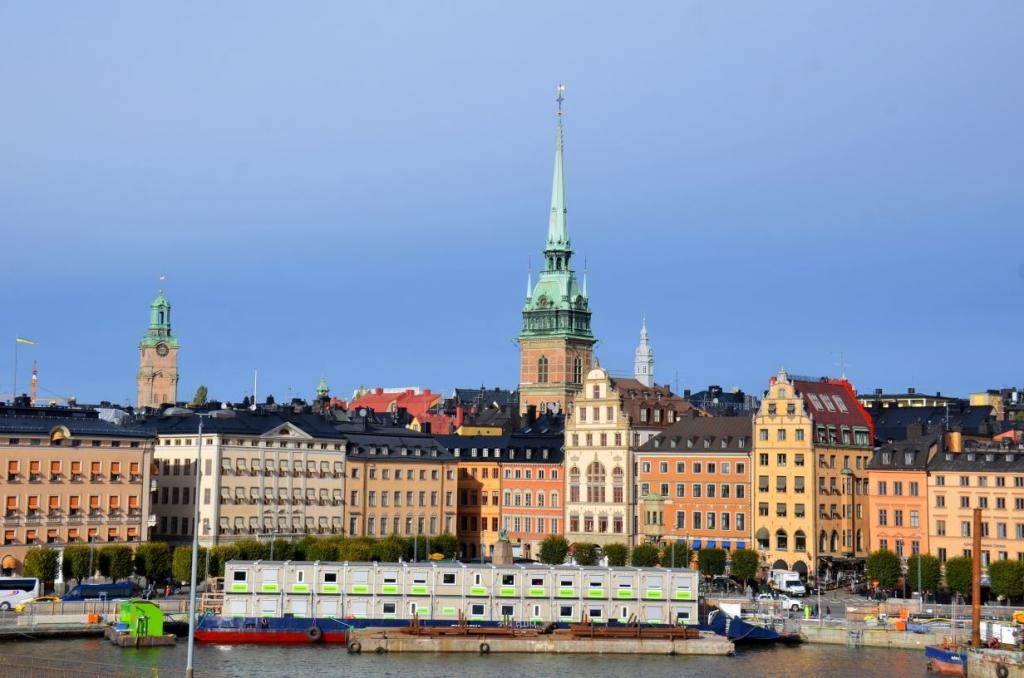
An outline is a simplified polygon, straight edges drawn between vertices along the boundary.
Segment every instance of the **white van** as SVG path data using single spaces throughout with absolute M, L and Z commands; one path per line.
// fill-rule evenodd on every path
M 36 597 L 40 595 L 40 583 L 37 578 L 21 577 L 0 577 L 0 611 L 12 610 L 20 603 Z

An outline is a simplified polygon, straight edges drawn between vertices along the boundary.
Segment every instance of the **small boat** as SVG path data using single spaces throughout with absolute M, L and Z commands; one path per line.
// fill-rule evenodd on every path
M 925 654 L 928 661 L 927 668 L 931 672 L 943 675 L 966 676 L 967 655 L 966 650 L 962 647 L 947 643 L 942 645 L 925 646 Z
M 752 624 L 737 616 L 731 616 L 721 610 L 714 610 L 709 613 L 708 624 L 697 627 L 703 630 L 711 631 L 727 638 L 731 641 L 738 644 L 775 643 L 794 644 L 804 642 L 799 633 L 781 633 L 774 629 L 769 627 Z
M 226 617 L 207 615 L 200 619 L 195 631 L 196 640 L 203 643 L 216 644 L 312 644 L 316 643 L 339 644 L 348 644 L 350 625 L 340 620 L 332 618 L 297 618 L 293 617 L 271 618 Z

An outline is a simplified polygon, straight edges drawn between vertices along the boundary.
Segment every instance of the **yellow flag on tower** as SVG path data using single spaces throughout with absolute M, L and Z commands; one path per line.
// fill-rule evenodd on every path
M 26 344 L 31 345 L 36 345 L 37 342 L 35 341 L 20 337 L 16 337 L 16 343 Z

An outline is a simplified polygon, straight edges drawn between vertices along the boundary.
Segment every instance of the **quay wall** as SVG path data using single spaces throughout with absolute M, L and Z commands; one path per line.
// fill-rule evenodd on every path
M 923 651 L 926 645 L 940 644 L 945 636 L 934 633 L 918 633 L 872 628 L 858 628 L 847 625 L 828 625 L 820 626 L 815 622 L 801 624 L 801 633 L 809 643 L 833 644 L 896 649 L 918 649 Z

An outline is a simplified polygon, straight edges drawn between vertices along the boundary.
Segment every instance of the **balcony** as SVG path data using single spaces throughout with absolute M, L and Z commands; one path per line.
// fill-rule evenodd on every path
M 7 476 L 7 481 L 13 483 L 15 483 L 19 481 L 20 477 L 21 476 L 17 473 L 8 473 Z
M 83 481 L 83 477 L 82 474 L 78 473 L 73 473 L 70 478 L 70 481 L 75 483 L 79 483 Z
M 102 475 L 100 474 L 90 474 L 90 482 L 96 483 L 102 481 Z
M 127 514 L 129 518 L 141 518 L 141 509 L 136 508 L 128 509 L 128 514 Z
M 114 474 L 111 474 L 110 478 L 111 482 L 120 482 L 123 478 L 122 474 L 118 473 Z
M 32 473 L 29 477 L 29 483 L 38 483 L 42 481 L 42 475 L 38 473 Z
M 50 476 L 50 482 L 60 482 L 61 478 L 60 474 L 58 473 L 51 473 Z
M 134 483 L 138 483 L 142 481 L 142 475 L 140 474 L 131 474 L 129 477 L 129 482 Z

